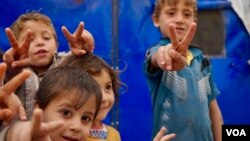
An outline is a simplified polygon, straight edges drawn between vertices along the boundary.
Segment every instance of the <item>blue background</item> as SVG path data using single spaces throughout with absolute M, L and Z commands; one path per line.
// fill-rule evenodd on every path
M 59 0 L 3 0 L 0 4 L 0 46 L 3 51 L 7 50 L 10 46 L 4 31 L 5 28 L 11 25 L 16 18 L 27 11 L 38 10 L 47 15 L 51 18 L 56 28 L 59 39 L 59 51 L 68 51 L 67 42 L 61 31 L 61 26 L 64 25 L 73 33 L 81 20 L 85 22 L 85 28 L 94 35 L 96 47 L 94 53 L 104 58 L 115 68 L 122 70 L 121 77 L 122 81 L 128 85 L 127 91 L 121 94 L 120 101 L 114 108 L 105 122 L 111 124 L 119 130 L 123 141 L 132 141 L 137 140 L 150 141 L 151 136 L 152 120 L 151 101 L 142 67 L 146 49 L 158 40 L 160 36 L 158 30 L 154 28 L 151 20 L 151 16 L 154 0 Z M 221 94 L 218 98 L 218 102 L 222 112 L 225 124 L 250 124 L 250 65 L 246 63 L 250 58 L 250 37 L 245 28 L 242 22 L 231 7 L 229 2 L 225 0 L 198 0 L 198 6 L 199 10 L 209 10 L 220 9 L 223 13 L 225 20 L 226 37 L 225 44 L 226 56 L 219 58 L 211 58 L 213 69 L 213 75 L 217 84 Z

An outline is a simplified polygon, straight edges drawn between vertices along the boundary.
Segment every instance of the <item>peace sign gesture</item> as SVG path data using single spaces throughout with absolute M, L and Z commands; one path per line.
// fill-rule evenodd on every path
M 172 133 L 173 134 L 169 134 L 165 135 L 167 130 L 166 130 L 165 126 L 164 128 L 163 126 L 154 138 L 153 141 L 169 141 L 175 137 L 176 135 Z
M 18 97 L 14 94 L 13 93 L 17 87 L 18 87 L 30 76 L 31 72 L 27 70 L 25 70 L 23 71 L 14 77 L 9 81 L 5 84 L 3 85 L 1 81 L 0 94 L 0 119 L 3 123 L 4 124 L 8 124 L 17 113 L 19 114 L 19 118 L 22 120 L 25 120 L 26 118 L 26 114 L 21 102 Z M 7 69 L 7 65 L 5 63 L 1 63 L 0 66 L 0 80 L 2 80 L 3 81 L 6 69 Z
M 72 53 L 76 55 L 81 55 L 86 53 L 87 52 L 93 52 L 94 48 L 94 39 L 92 35 L 86 30 L 84 30 L 84 23 L 82 22 L 80 22 L 77 28 L 73 34 L 71 34 L 65 26 L 62 26 L 62 29 L 61 29 L 66 39 L 68 40 L 70 48 Z
M 34 109 L 33 115 L 31 121 L 23 121 L 17 122 L 8 130 L 7 137 L 6 141 L 47 141 L 51 141 L 49 134 L 50 134 L 63 127 L 64 123 L 61 121 L 60 120 L 47 122 L 42 122 L 43 120 L 43 114 L 41 109 L 37 108 L 38 109 Z
M 196 29 L 196 23 L 192 23 L 184 38 L 180 41 L 179 40 L 173 24 L 170 24 L 168 28 L 169 28 L 170 33 L 170 37 L 171 43 L 165 46 L 163 46 L 159 47 L 156 53 L 152 55 L 151 62 L 153 66 L 157 68 L 158 67 L 163 70 L 173 71 L 177 71 L 182 69 L 182 68 L 186 66 L 186 61 L 188 48 L 190 43 L 191 43 L 193 37 Z
M 30 62 L 28 54 L 29 47 L 31 42 L 31 36 L 32 34 L 30 30 L 29 29 L 26 35 L 25 39 L 23 43 L 19 44 L 15 36 L 11 30 L 10 28 L 6 28 L 5 31 L 9 41 L 11 45 L 11 48 L 6 51 L 3 57 L 4 62 L 8 63 L 6 64 L 11 64 L 12 68 L 19 67 L 21 68 L 29 66 Z

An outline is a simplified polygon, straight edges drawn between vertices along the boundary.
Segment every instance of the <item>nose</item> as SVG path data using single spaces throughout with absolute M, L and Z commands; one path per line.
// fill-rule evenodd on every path
M 72 120 L 70 126 L 69 125 L 70 130 L 76 133 L 81 133 L 83 126 L 81 122 L 81 119 L 75 119 L 77 118 L 73 119 Z
M 102 91 L 102 102 L 103 104 L 106 100 L 107 102 L 107 95 L 105 91 L 103 89 Z
M 179 12 L 176 16 L 175 21 L 177 23 L 183 23 L 184 18 L 182 14 L 182 13 Z
M 36 38 L 35 41 L 35 45 L 38 46 L 43 46 L 44 44 L 44 42 L 42 38 Z

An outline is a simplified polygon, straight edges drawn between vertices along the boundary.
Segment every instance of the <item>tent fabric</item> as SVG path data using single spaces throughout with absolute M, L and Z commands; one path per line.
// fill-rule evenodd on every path
M 80 21 L 84 21 L 86 29 L 90 31 L 94 36 L 96 45 L 94 53 L 102 57 L 116 69 L 121 70 L 120 76 L 122 81 L 127 84 L 126 92 L 120 94 L 120 102 L 114 108 L 105 121 L 107 123 L 112 125 L 118 129 L 121 135 L 123 141 L 132 141 L 136 140 L 151 141 L 152 117 L 151 101 L 142 67 L 145 56 L 146 49 L 159 40 L 160 34 L 158 30 L 154 27 L 151 19 L 151 15 L 154 5 L 154 0 L 114 0 L 110 1 L 90 0 L 44 0 L 40 1 L 28 0 L 22 0 L 0 2 L 0 47 L 4 52 L 10 47 L 9 43 L 4 31 L 5 28 L 11 25 L 14 20 L 21 14 L 33 10 L 39 10 L 43 13 L 47 14 L 52 20 L 56 28 L 59 40 L 59 51 L 68 51 L 68 45 L 66 40 L 61 31 L 61 26 L 64 25 L 73 33 Z M 248 108 L 250 103 L 250 90 L 249 86 L 250 78 L 250 66 L 248 62 L 250 59 L 250 37 L 241 19 L 232 7 L 230 2 L 226 0 L 198 0 L 198 10 L 208 12 L 220 11 L 222 15 L 224 27 L 225 39 L 221 46 L 224 52 L 224 56 L 210 56 L 213 67 L 213 75 L 217 84 L 221 94 L 218 98 L 218 102 L 222 112 L 224 120 L 226 124 L 250 124 L 250 109 Z

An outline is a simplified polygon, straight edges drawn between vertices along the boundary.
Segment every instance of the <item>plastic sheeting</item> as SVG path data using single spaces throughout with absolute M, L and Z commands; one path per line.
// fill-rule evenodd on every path
M 41 12 L 47 14 L 52 20 L 56 28 L 59 39 L 59 51 L 64 51 L 68 50 L 68 45 L 60 29 L 63 24 L 73 33 L 80 21 L 85 21 L 85 28 L 91 32 L 95 38 L 96 46 L 94 53 L 102 57 L 115 67 L 122 70 L 120 79 L 128 85 L 127 91 L 121 94 L 119 103 L 104 122 L 114 125 L 120 132 L 123 141 L 132 141 L 136 140 L 151 141 L 151 136 L 152 120 L 151 101 L 142 67 L 146 49 L 159 40 L 160 36 L 158 30 L 154 28 L 151 20 L 151 16 L 154 0 L 112 0 L 108 1 L 92 0 L 45 0 L 41 1 L 27 0 L 16 0 L 0 2 L 0 46 L 3 51 L 9 48 L 9 43 L 3 29 L 10 25 L 21 13 L 25 13 L 28 10 L 36 10 L 41 9 Z M 225 123 L 236 123 L 250 124 L 250 109 L 248 108 L 250 103 L 250 90 L 249 86 L 250 78 L 250 68 L 247 62 L 250 57 L 250 39 L 249 35 L 240 19 L 231 7 L 230 3 L 225 0 L 198 0 L 199 10 L 221 10 L 224 15 L 226 36 L 225 45 L 226 56 L 218 58 L 211 58 L 214 70 L 213 76 L 222 94 L 218 97 L 218 102 L 221 108 Z M 114 14 L 115 8 L 118 12 Z M 115 17 L 118 21 L 113 21 Z
M 250 36 L 250 14 L 249 16 L 250 10 L 250 1 L 248 0 L 231 0 L 232 6 L 233 8 L 236 12 L 238 16 L 243 22 Z

